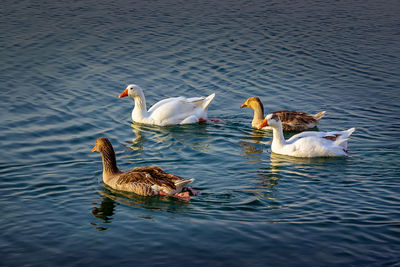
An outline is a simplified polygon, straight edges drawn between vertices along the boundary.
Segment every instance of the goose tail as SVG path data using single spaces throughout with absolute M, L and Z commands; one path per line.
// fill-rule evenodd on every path
M 355 130 L 354 126 L 353 128 L 347 129 L 349 130 L 343 131 L 345 132 L 347 137 L 349 137 Z
M 317 121 L 318 121 L 324 117 L 326 113 L 326 111 L 323 111 L 318 113 L 312 116 L 314 117 Z
M 189 179 L 179 180 L 175 181 L 175 185 L 177 188 L 180 187 L 182 188 L 186 185 L 193 182 L 196 179 L 193 178 Z
M 194 179 L 193 178 L 189 179 L 179 180 L 175 181 L 176 191 L 177 193 L 181 192 L 184 187 L 188 184 L 194 181 Z
M 206 109 L 207 111 L 208 107 L 214 98 L 215 97 L 215 93 L 214 93 L 210 95 L 204 99 L 202 106 L 205 111 Z
M 345 148 L 343 149 L 347 149 L 347 146 L 348 138 L 339 138 L 341 139 L 337 139 L 335 142 L 336 145 Z
M 350 128 L 350 129 L 343 131 L 343 133 L 335 142 L 335 144 L 342 147 L 346 150 L 347 150 L 347 143 L 350 136 L 355 130 L 355 128 Z

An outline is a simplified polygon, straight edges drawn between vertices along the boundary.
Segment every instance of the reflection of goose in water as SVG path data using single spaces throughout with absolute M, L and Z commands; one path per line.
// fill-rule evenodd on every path
M 258 176 L 262 178 L 261 183 L 262 188 L 263 187 L 267 189 L 263 191 L 264 196 L 270 200 L 278 201 L 280 197 L 276 194 L 280 190 L 276 188 L 280 181 L 285 180 L 287 181 L 294 178 L 294 177 L 303 179 L 308 181 L 311 180 L 318 180 L 321 178 L 314 174 L 317 174 L 321 172 L 312 172 L 317 169 L 324 170 L 328 166 L 332 167 L 332 164 L 338 164 L 342 165 L 347 161 L 343 158 L 332 157 L 318 158 L 300 158 L 271 153 L 270 160 L 270 166 L 262 169 L 257 172 Z M 277 202 L 273 205 L 280 206 L 279 202 Z
M 294 168 L 301 167 L 307 168 L 313 159 L 309 158 L 299 158 L 282 155 L 274 153 L 271 153 L 270 158 L 270 172 L 274 174 L 284 173 L 290 171 L 292 173 L 296 173 L 296 171 L 292 169 Z M 290 168 L 290 170 L 287 169 L 286 167 Z
M 195 124 L 175 126 L 160 127 L 155 125 L 150 125 L 134 123 L 131 126 L 135 135 L 130 146 L 131 150 L 144 151 L 143 145 L 146 141 L 146 146 L 150 149 L 153 147 L 151 143 L 153 142 L 154 146 L 157 146 L 157 150 L 170 147 L 177 149 L 176 144 L 191 147 L 191 148 L 201 152 L 208 152 L 208 145 L 213 142 L 214 138 L 207 131 L 208 124 Z
M 102 200 L 99 207 L 94 207 L 92 210 L 92 214 L 97 218 L 103 220 L 104 223 L 111 223 L 112 217 L 114 214 L 115 203 L 112 199 L 106 196 L 102 199 Z M 98 226 L 98 224 L 93 222 L 91 224 L 95 226 L 97 226 L 96 229 L 101 230 L 105 230 L 108 228 L 104 227 Z
M 281 178 L 280 175 L 275 175 L 272 173 L 268 171 L 263 170 L 263 171 L 258 173 L 258 176 L 262 178 L 261 183 L 261 184 L 263 187 L 268 189 L 267 193 L 271 193 L 276 190 L 274 188 L 277 184 L 278 186 L 278 182 Z
M 294 157 L 273 153 L 271 153 L 270 158 L 270 172 L 273 174 L 282 174 L 289 173 L 298 176 L 306 176 L 312 178 L 317 178 L 312 176 L 311 172 L 306 170 L 324 169 L 327 165 L 332 166 L 332 164 L 341 164 L 341 165 L 345 163 L 345 158 L 335 157 L 328 157 L 308 158 L 304 158 Z
M 239 143 L 240 146 L 242 151 L 241 155 L 248 159 L 250 163 L 251 162 L 258 162 L 262 160 L 262 154 L 265 144 L 262 140 L 265 133 L 261 131 L 253 129 L 252 130 L 249 136 L 241 137 Z
M 115 214 L 117 205 L 121 204 L 127 206 L 143 208 L 146 210 L 176 212 L 185 213 L 189 211 L 188 207 L 188 202 L 178 201 L 173 201 L 169 198 L 161 196 L 157 198 L 150 198 L 137 195 L 133 193 L 118 191 L 104 184 L 104 189 L 98 193 L 102 196 L 101 202 L 97 208 L 97 203 L 94 203 L 95 207 L 92 208 L 92 214 L 99 219 L 105 224 L 109 224 L 116 219 Z M 148 212 L 144 211 L 137 216 L 138 219 L 153 219 L 153 216 L 148 214 Z M 91 222 L 91 225 L 95 226 L 100 231 L 109 229 L 107 227 L 101 226 L 96 222 Z
M 145 125 L 135 124 L 131 124 L 132 130 L 135 135 L 130 144 L 130 149 L 135 151 L 139 151 L 142 152 L 143 150 L 143 145 L 147 139 L 146 138 L 144 134 L 145 129 L 142 129 L 146 126 Z

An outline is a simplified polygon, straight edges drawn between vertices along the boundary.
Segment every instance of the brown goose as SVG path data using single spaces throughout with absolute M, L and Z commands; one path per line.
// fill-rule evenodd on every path
M 317 125 L 320 119 L 325 115 L 326 111 L 323 111 L 313 115 L 304 112 L 285 110 L 271 112 L 274 114 L 278 115 L 282 123 L 282 129 L 285 131 L 303 131 L 308 129 L 313 128 Z M 258 97 L 250 97 L 241 105 L 241 109 L 247 107 L 254 110 L 254 116 L 252 122 L 252 127 L 258 129 L 260 125 L 264 119 L 264 108 L 262 103 Z M 262 128 L 264 130 L 269 130 L 273 128 L 267 126 Z
M 189 193 L 187 192 L 182 193 L 182 190 L 186 184 L 193 182 L 195 179 L 184 179 L 178 176 L 164 172 L 161 168 L 155 166 L 137 167 L 127 172 L 122 172 L 117 168 L 115 152 L 111 143 L 105 136 L 97 139 L 92 151 L 101 153 L 103 165 L 103 182 L 112 188 L 118 190 L 136 193 L 136 194 L 144 196 L 163 195 L 174 196 L 180 198 L 185 198 L 189 197 Z

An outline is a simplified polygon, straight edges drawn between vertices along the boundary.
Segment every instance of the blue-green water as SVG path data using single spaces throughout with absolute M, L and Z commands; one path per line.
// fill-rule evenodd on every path
M 0 266 L 88 265 L 109 266 L 183 265 L 188 266 L 304 266 L 348 265 L 398 266 L 400 262 L 400 6 L 399 1 L 299 1 L 295 3 L 291 1 L 105 1 L 6 1 L 0 6 L 0 146 Z M 325 131 L 357 128 L 348 145 L 353 157 L 336 159 L 296 159 L 270 154 L 271 133 L 250 129 L 252 112 L 238 108 L 249 96 L 260 96 L 267 110 L 292 109 L 315 113 L 326 109 L 327 114 L 318 128 Z M 100 154 L 90 152 L 97 137 L 107 136 L 115 147 L 119 167 L 125 170 L 135 166 L 156 165 L 179 176 L 196 179 L 192 186 L 203 193 L 187 203 L 164 197 L 148 198 L 111 192 L 102 185 Z M 129 83 L 135 83 L 144 88 L 148 106 L 166 97 L 207 95 L 216 91 L 216 97 L 210 107 L 209 116 L 224 122 L 164 128 L 130 124 L 133 101 L 117 97 Z

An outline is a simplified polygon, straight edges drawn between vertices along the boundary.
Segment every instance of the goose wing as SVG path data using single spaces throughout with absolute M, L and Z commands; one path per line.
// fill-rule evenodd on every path
M 157 109 L 166 104 L 172 102 L 181 101 L 183 97 L 174 97 L 170 98 L 164 99 L 160 101 L 159 101 L 149 108 L 148 112 L 152 112 Z
M 156 178 L 157 179 L 172 181 L 174 183 L 178 180 L 184 180 L 182 177 L 168 173 L 162 170 L 160 167 L 156 166 L 144 166 L 142 167 L 136 167 L 131 170 L 131 171 L 142 172 L 146 172 L 150 174 L 151 176 Z
M 318 122 L 313 115 L 311 115 L 305 112 L 297 111 L 283 110 L 279 110 L 281 111 L 276 111 L 272 113 L 278 115 L 280 119 L 282 122 L 282 126 L 284 131 L 301 131 L 305 129 L 306 128 L 310 128 L 315 127 L 315 126 Z
M 159 168 L 149 167 L 138 167 L 128 172 L 122 173 L 118 176 L 117 185 L 121 185 L 131 183 L 147 184 L 148 186 L 156 185 L 173 189 L 176 189 L 175 184 L 173 179 L 178 179 L 177 176 L 167 173 L 163 171 Z
M 148 112 L 151 119 L 155 124 L 165 126 L 163 125 L 168 125 L 179 124 L 191 117 L 195 118 L 188 123 L 198 122 L 200 118 L 206 119 L 208 106 L 214 98 L 215 93 L 207 97 L 191 97 L 193 98 L 180 97 L 170 98 L 160 101 L 151 107 Z
M 292 136 L 292 137 L 287 140 L 287 142 L 293 143 L 300 139 L 305 137 L 322 138 L 326 140 L 330 140 L 330 141 L 334 142 L 339 138 L 341 138 L 344 133 L 343 131 L 322 132 L 311 131 L 307 131 Z

